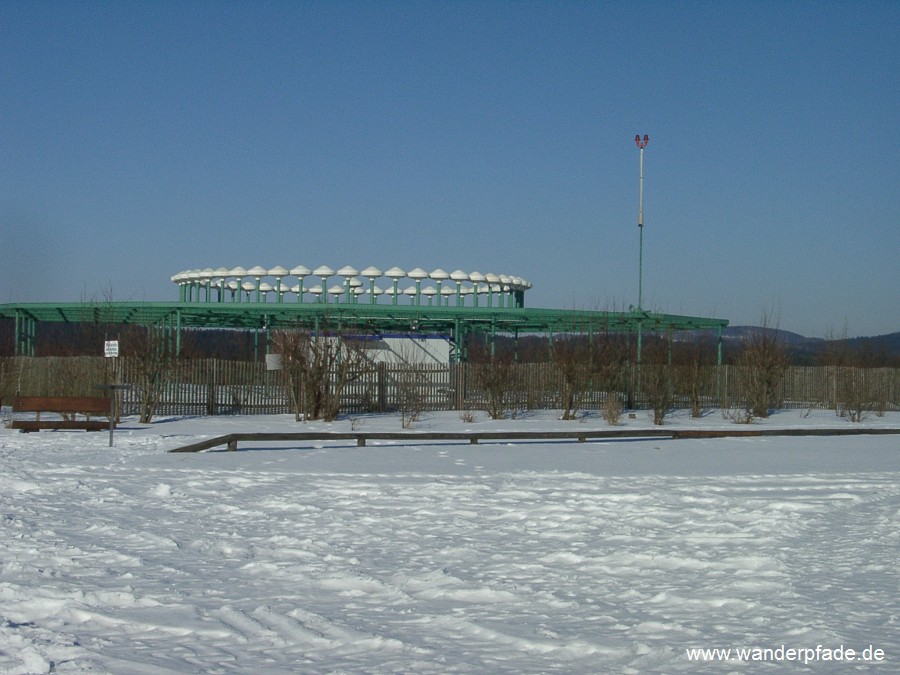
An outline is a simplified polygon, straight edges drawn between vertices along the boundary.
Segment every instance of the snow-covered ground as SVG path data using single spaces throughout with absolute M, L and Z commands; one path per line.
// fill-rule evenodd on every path
M 401 430 L 397 416 L 371 416 L 325 424 L 296 424 L 290 416 L 162 419 L 148 426 L 126 418 L 109 449 L 107 433 L 0 431 L 0 673 L 484 673 L 775 672 L 785 668 L 774 650 L 769 661 L 697 662 L 685 650 L 754 648 L 815 650 L 796 654 L 790 669 L 801 672 L 900 672 L 900 436 L 610 440 L 589 442 L 456 443 L 326 442 L 305 445 L 244 443 L 238 453 L 169 454 L 165 451 L 207 437 L 238 431 L 309 430 Z M 606 428 L 600 417 L 562 423 L 551 413 L 533 413 L 514 420 L 463 422 L 457 413 L 426 414 L 415 430 Z M 762 427 L 851 425 L 830 412 L 789 411 L 757 423 Z M 736 428 L 716 411 L 697 421 L 678 412 L 671 425 Z M 900 412 L 866 419 L 862 425 L 900 427 Z M 652 428 L 647 412 L 622 424 Z

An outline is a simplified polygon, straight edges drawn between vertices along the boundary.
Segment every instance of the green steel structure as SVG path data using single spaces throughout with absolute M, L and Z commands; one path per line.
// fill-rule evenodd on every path
M 34 355 L 39 323 L 47 322 L 106 324 L 133 324 L 168 328 L 179 346 L 182 329 L 197 328 L 226 328 L 258 331 L 265 334 L 274 329 L 299 328 L 316 331 L 374 335 L 392 333 L 442 334 L 450 337 L 455 347 L 454 360 L 465 360 L 465 337 L 470 334 L 505 335 L 581 333 L 585 334 L 659 332 L 705 330 L 715 331 L 719 339 L 719 356 L 721 360 L 721 337 L 728 320 L 637 311 L 621 312 L 527 308 L 508 302 L 501 306 L 433 306 L 421 304 L 336 303 L 268 302 L 262 301 L 222 302 L 198 300 L 167 302 L 19 303 L 0 305 L 0 318 L 14 321 L 15 354 Z
M 15 354 L 34 355 L 40 322 L 56 322 L 107 325 L 135 324 L 165 328 L 179 350 L 183 329 L 215 328 L 242 329 L 264 334 L 266 346 L 270 330 L 297 328 L 318 332 L 366 335 L 405 333 L 448 336 L 453 340 L 453 360 L 464 361 L 467 334 L 505 335 L 578 333 L 597 334 L 609 332 L 628 333 L 711 330 L 718 331 L 720 358 L 722 329 L 729 323 L 725 320 L 644 312 L 640 306 L 628 312 L 538 309 L 525 309 L 525 292 L 533 286 L 526 279 L 513 275 L 457 271 L 390 268 L 386 272 L 373 266 L 361 270 L 348 266 L 335 270 L 325 265 L 312 269 L 299 265 L 291 268 L 263 266 L 185 270 L 170 277 L 180 290 L 178 302 L 25 303 L 0 305 L 0 317 L 14 320 Z

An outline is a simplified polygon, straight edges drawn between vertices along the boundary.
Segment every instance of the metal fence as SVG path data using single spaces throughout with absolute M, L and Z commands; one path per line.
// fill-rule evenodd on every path
M 162 397 L 156 412 L 160 415 L 201 415 L 293 413 L 283 371 L 267 370 L 265 363 L 207 359 L 181 361 L 163 386 Z M 341 412 L 347 414 L 394 411 L 402 407 L 412 388 L 422 410 L 475 410 L 485 408 L 487 393 L 479 388 L 476 365 L 463 363 L 446 365 L 420 364 L 378 364 L 352 375 L 341 395 Z M 0 403 L 9 405 L 16 394 L 34 396 L 69 396 L 104 395 L 96 386 L 111 383 L 135 385 L 121 393 L 122 410 L 125 415 L 138 413 L 141 397 L 139 363 L 129 358 L 108 359 L 101 357 L 11 357 L 0 360 Z M 781 380 L 776 403 L 779 408 L 836 408 L 845 403 L 847 389 L 864 392 L 873 409 L 900 410 L 900 368 L 788 367 Z M 744 399 L 742 380 L 736 366 L 707 367 L 698 372 L 689 373 L 676 366 L 670 371 L 675 407 L 690 407 L 690 389 L 696 390 L 704 407 L 732 407 Z M 551 364 L 518 364 L 513 367 L 507 399 L 510 409 L 553 409 L 561 407 L 564 380 L 560 370 Z M 583 410 L 599 410 L 611 393 L 638 409 L 649 405 L 639 388 L 636 366 L 619 373 L 615 387 L 597 377 L 588 382 L 579 407 Z

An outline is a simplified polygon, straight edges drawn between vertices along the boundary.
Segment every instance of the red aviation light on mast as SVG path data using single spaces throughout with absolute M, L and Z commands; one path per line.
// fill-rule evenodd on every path
M 638 148 L 642 149 L 646 148 L 649 142 L 649 136 L 645 134 L 642 141 L 639 134 L 635 136 L 635 142 Z

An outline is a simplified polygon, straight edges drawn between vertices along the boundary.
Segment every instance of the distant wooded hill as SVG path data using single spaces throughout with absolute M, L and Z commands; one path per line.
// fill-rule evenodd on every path
M 852 359 L 855 365 L 900 367 L 900 332 L 876 336 L 833 339 L 811 338 L 792 332 L 778 329 L 749 326 L 728 326 L 723 333 L 727 346 L 733 348 L 746 339 L 761 331 L 765 331 L 777 337 L 778 341 L 785 345 L 795 365 L 841 364 L 841 360 Z

